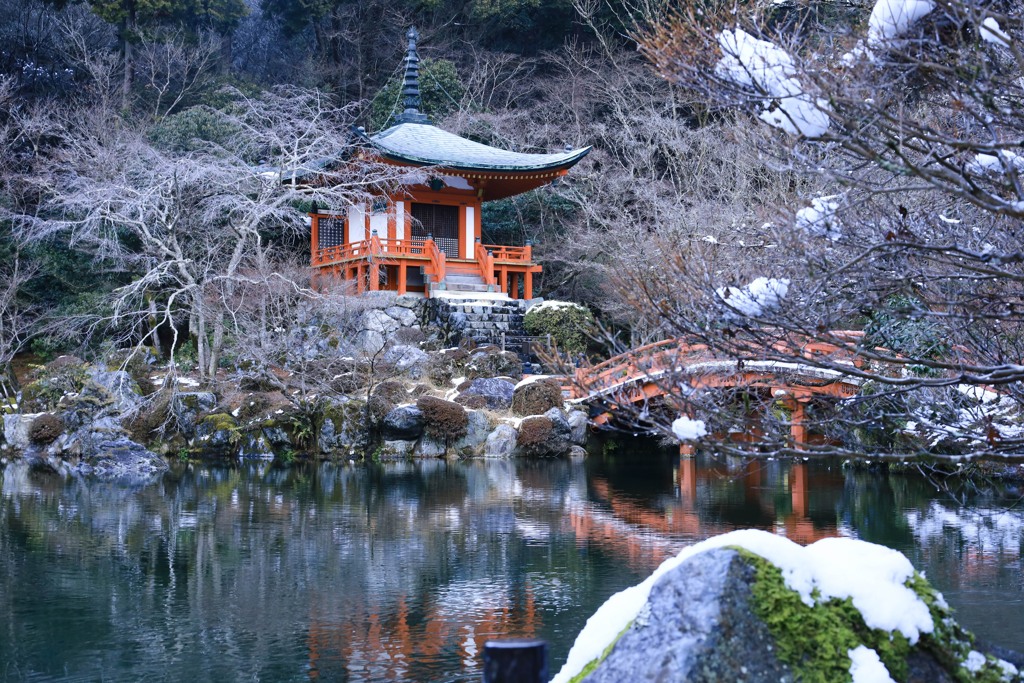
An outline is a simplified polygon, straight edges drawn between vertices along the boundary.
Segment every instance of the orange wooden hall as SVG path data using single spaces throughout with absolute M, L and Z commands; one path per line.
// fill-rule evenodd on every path
M 533 299 L 533 277 L 542 267 L 534 262 L 531 244 L 516 246 L 482 244 L 481 203 L 513 196 L 548 184 L 563 176 L 592 149 L 588 147 L 547 154 L 513 152 L 475 142 L 435 127 L 421 110 L 415 28 L 409 30 L 402 95 L 404 108 L 389 129 L 370 135 L 356 129 L 367 154 L 387 163 L 425 170 L 408 174 L 410 179 L 390 196 L 380 196 L 369 205 L 351 206 L 343 215 L 314 209 L 311 218 L 311 263 L 320 277 L 331 276 L 353 283 L 356 292 L 387 289 L 401 293 L 420 292 L 427 296 L 476 296 L 487 292 L 491 297 Z

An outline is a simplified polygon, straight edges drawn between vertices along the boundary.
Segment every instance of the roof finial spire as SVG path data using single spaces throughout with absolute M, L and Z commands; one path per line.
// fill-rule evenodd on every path
M 419 37 L 417 30 L 413 25 L 406 34 L 408 41 L 407 53 L 405 59 L 405 68 L 402 91 L 404 111 L 395 117 L 396 123 L 430 123 L 429 118 L 419 110 L 421 103 L 418 75 L 419 69 L 419 59 L 416 48 L 416 42 Z

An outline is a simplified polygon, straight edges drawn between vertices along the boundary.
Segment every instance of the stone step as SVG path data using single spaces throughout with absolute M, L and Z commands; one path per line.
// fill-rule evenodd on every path
M 488 292 L 490 288 L 486 285 L 480 284 L 456 283 L 447 283 L 447 289 L 451 291 L 462 292 Z

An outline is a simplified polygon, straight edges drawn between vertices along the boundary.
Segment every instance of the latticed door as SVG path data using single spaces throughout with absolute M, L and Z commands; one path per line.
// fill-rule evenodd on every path
M 413 203 L 411 208 L 412 218 L 412 237 L 417 238 L 425 238 L 430 234 L 440 250 L 445 253 L 447 258 L 460 258 L 459 247 L 459 219 L 458 215 L 459 207 L 455 206 L 418 203 Z

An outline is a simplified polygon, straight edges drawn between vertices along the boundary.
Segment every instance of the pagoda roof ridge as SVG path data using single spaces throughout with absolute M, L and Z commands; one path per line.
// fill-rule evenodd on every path
M 384 157 L 393 161 L 419 166 L 435 166 L 458 171 L 476 171 L 480 170 L 514 172 L 538 172 L 571 167 L 590 152 L 591 146 L 567 150 L 560 153 L 523 153 L 494 147 L 468 139 L 441 129 L 429 123 L 401 122 L 373 135 L 357 130 L 358 134 Z

